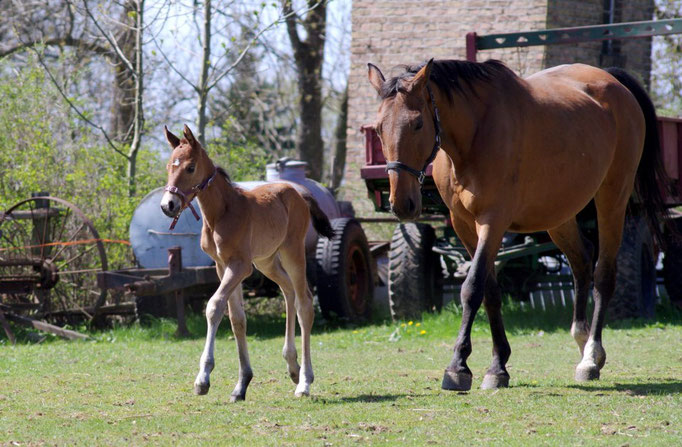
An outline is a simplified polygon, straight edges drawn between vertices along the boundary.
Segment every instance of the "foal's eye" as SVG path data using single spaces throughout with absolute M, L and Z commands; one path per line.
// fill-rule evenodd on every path
M 195 165 L 191 164 L 186 168 L 186 172 L 191 174 L 192 173 L 195 171 Z
M 421 118 L 416 122 L 415 129 L 416 130 L 420 130 L 423 126 L 423 121 Z

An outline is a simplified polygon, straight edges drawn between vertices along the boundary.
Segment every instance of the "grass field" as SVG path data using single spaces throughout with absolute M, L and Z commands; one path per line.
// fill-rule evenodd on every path
M 249 345 L 255 376 L 244 403 L 231 404 L 228 399 L 237 375 L 236 348 L 226 320 L 221 327 L 210 394 L 201 397 L 191 394 L 203 341 L 203 317 L 190 317 L 191 339 L 175 340 L 173 321 L 158 321 L 148 327 L 135 326 L 93 334 L 95 341 L 71 342 L 48 339 L 36 345 L 29 334 L 21 333 L 23 342 L 12 348 L 2 337 L 0 349 L 0 445 L 202 445 L 430 445 L 682 445 L 682 314 L 666 309 L 656 323 L 635 321 L 612 325 L 604 331 L 608 358 L 600 382 L 576 384 L 572 376 L 580 355 L 567 330 L 571 311 L 532 312 L 506 306 L 505 317 L 513 352 L 509 367 L 512 387 L 494 392 L 477 389 L 490 359 L 491 343 L 485 317 L 479 316 L 473 332 L 474 352 L 470 360 L 475 388 L 467 394 L 441 391 L 442 371 L 449 361 L 459 318 L 454 310 L 427 316 L 420 322 L 382 323 L 353 328 L 331 328 L 318 324 L 313 337 L 313 362 L 316 378 L 310 398 L 296 399 L 281 356 L 283 325 L 282 316 L 250 316 Z

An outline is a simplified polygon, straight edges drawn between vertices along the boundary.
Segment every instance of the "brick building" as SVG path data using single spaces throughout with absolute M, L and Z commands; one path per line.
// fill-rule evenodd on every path
M 438 59 L 465 59 L 465 34 L 473 30 L 480 35 L 496 33 L 603 24 L 603 23 L 651 20 L 653 15 L 653 0 L 359 0 L 353 0 L 352 16 L 351 67 L 349 82 L 349 119 L 347 133 L 348 148 L 343 196 L 353 200 L 360 214 L 367 214 L 373 208 L 366 198 L 366 189 L 359 173 L 365 158 L 363 137 L 359 127 L 373 121 L 379 104 L 376 93 L 367 80 L 367 61 L 379 66 L 387 77 L 391 72 L 391 68 L 401 64 L 413 64 L 434 57 Z M 504 61 L 521 76 L 529 75 L 544 68 L 564 63 L 579 62 L 605 66 L 620 65 L 638 74 L 643 81 L 648 84 L 651 65 L 651 42 L 649 38 L 610 43 L 595 42 L 572 45 L 541 46 L 480 52 L 477 59 L 497 58 Z

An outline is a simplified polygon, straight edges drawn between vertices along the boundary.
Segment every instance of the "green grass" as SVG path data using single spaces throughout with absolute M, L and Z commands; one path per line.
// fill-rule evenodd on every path
M 490 359 L 491 341 L 485 318 L 479 315 L 473 331 L 474 352 L 470 359 L 475 388 L 467 394 L 440 390 L 442 371 L 449 361 L 460 316 L 451 311 L 426 316 L 419 324 L 380 323 L 347 329 L 317 325 L 313 338 L 313 362 L 316 376 L 311 398 L 296 399 L 281 356 L 283 322 L 280 315 L 250 316 L 249 347 L 255 376 L 244 403 L 231 404 L 228 399 L 237 375 L 236 348 L 225 319 L 219 335 L 211 392 L 206 396 L 194 396 L 191 391 L 203 342 L 204 320 L 199 316 L 190 317 L 191 340 L 175 340 L 173 322 L 161 320 L 148 327 L 133 326 L 94 334 L 95 342 L 65 342 L 49 338 L 37 345 L 23 332 L 18 346 L 0 346 L 0 446 L 14 442 L 24 445 L 138 445 L 151 444 L 174 445 L 397 445 L 682 445 L 682 315 L 668 309 L 656 323 L 633 321 L 611 325 L 604 334 L 608 359 L 600 381 L 587 384 L 574 383 L 573 372 L 580 355 L 567 330 L 571 312 L 561 309 L 546 313 L 523 311 L 513 305 L 505 307 L 505 320 L 513 351 L 509 365 L 511 388 L 490 392 L 477 389 Z

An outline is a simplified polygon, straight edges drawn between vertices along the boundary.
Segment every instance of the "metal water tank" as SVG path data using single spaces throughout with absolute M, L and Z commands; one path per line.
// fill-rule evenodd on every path
M 142 268 L 166 268 L 168 264 L 168 248 L 176 246 L 182 247 L 182 258 L 183 266 L 209 266 L 213 264 L 213 260 L 200 249 L 200 237 L 203 224 L 202 220 L 197 221 L 191 212 L 187 211 L 182 214 L 174 230 L 170 232 L 169 227 L 172 220 L 163 213 L 160 207 L 161 199 L 164 193 L 164 188 L 160 187 L 152 191 L 144 197 L 134 212 L 131 221 L 129 231 L 129 238 L 135 257 Z M 201 218 L 201 213 L 196 199 L 192 203 Z

